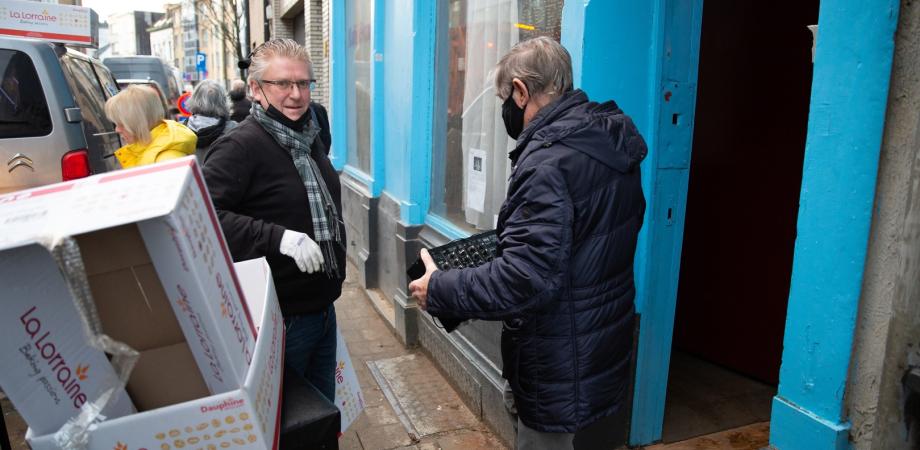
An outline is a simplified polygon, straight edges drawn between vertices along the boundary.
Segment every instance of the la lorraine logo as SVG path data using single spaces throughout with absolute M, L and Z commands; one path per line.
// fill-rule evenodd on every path
M 120 441 L 119 440 L 113 448 L 113 450 L 128 450 L 128 446 L 124 443 Z
M 221 313 L 222 317 L 226 318 L 229 314 L 226 304 L 221 303 Z
M 78 365 L 75 370 L 75 372 L 77 376 L 81 381 L 85 381 L 88 377 L 87 372 L 88 374 L 89 365 Z
M 42 15 L 45 16 L 49 16 L 49 13 L 47 9 L 45 9 L 42 11 Z

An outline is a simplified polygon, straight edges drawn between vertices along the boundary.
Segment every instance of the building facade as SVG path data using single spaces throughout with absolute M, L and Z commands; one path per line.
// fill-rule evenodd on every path
M 473 322 L 448 335 L 408 297 L 406 270 L 420 250 L 493 228 L 505 192 L 510 145 L 490 79 L 495 62 L 516 42 L 541 34 L 558 39 L 572 54 L 575 85 L 597 101 L 614 99 L 634 120 L 650 148 L 641 170 L 648 208 L 635 259 L 637 321 L 632 399 L 626 410 L 579 434 L 577 447 L 670 441 L 749 423 L 770 421 L 770 444 L 777 449 L 911 448 L 917 444 L 918 398 L 912 393 L 910 374 L 920 366 L 917 221 L 916 190 L 920 127 L 916 75 L 920 5 L 904 0 L 812 0 L 784 6 L 665 0 L 653 1 L 451 0 L 437 3 L 418 0 L 330 0 L 332 161 L 341 172 L 349 254 L 374 304 L 406 345 L 422 345 L 450 377 L 471 407 L 505 439 L 514 435 L 501 400 L 500 323 Z M 275 35 L 297 37 L 283 27 L 296 3 L 274 0 L 272 22 Z M 695 412 L 727 410 L 725 401 L 746 412 L 746 423 Z M 695 401 L 713 384 L 721 407 Z
M 137 11 L 112 14 L 108 19 L 110 34 L 111 56 L 152 55 L 152 50 L 149 29 L 153 24 L 164 17 L 164 13 Z
M 330 58 L 330 0 L 248 0 L 248 19 L 249 47 L 250 51 L 267 39 L 276 38 L 290 38 L 303 45 L 310 51 L 313 72 L 313 76 L 317 81 L 315 90 L 311 94 L 312 100 L 329 108 L 330 88 L 329 62 Z

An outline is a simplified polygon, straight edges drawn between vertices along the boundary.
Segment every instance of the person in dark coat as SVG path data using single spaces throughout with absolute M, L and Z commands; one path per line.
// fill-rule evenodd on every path
M 635 288 L 632 262 L 645 208 L 639 166 L 648 149 L 632 121 L 612 100 L 601 104 L 591 102 L 582 90 L 573 90 L 569 52 L 552 39 L 540 37 L 517 44 L 498 63 L 495 79 L 496 92 L 503 101 L 502 114 L 508 134 L 517 140 L 510 157 L 513 166 L 506 199 L 498 215 L 498 257 L 477 268 L 438 270 L 426 250 L 420 253 L 428 271 L 409 286 L 420 307 L 439 318 L 503 320 L 501 346 L 508 410 L 517 413 L 517 448 L 572 448 L 574 433 L 624 408 L 629 388 L 629 369 L 633 338 Z
M 273 39 L 256 49 L 251 58 L 249 81 L 254 100 L 251 114 L 236 128 L 213 144 L 205 160 L 203 172 L 231 252 L 235 261 L 267 256 L 286 326 L 285 363 L 297 373 L 302 375 L 333 402 L 336 344 L 336 323 L 333 302 L 340 296 L 345 274 L 345 231 L 341 216 L 341 190 L 338 175 L 326 155 L 325 146 L 318 137 L 320 130 L 309 115 L 310 94 L 309 87 L 310 60 L 306 49 L 291 39 Z
M 331 147 L 331 137 L 330 128 L 327 110 L 320 104 L 316 102 L 311 102 L 311 111 L 312 119 L 316 122 L 320 129 L 319 137 L 325 146 L 327 156 Z
M 231 108 L 230 119 L 238 123 L 242 122 L 250 113 L 251 106 L 251 102 L 247 96 L 246 91 L 246 84 L 242 80 L 236 79 L 231 82 L 231 88 L 229 92 L 229 96 L 231 103 Z
M 185 125 L 197 135 L 196 150 L 196 155 L 201 163 L 212 144 L 223 134 L 236 127 L 238 123 L 229 118 L 230 114 L 226 91 L 222 85 L 212 80 L 204 80 L 197 85 L 188 101 L 188 109 L 192 113 Z

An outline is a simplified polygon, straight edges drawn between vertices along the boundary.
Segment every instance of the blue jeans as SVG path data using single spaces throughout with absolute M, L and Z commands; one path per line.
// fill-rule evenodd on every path
M 336 318 L 334 306 L 330 304 L 327 309 L 321 312 L 287 317 L 284 320 L 286 332 L 285 347 L 285 364 L 312 384 L 334 404 L 336 351 L 337 344 L 336 323 Z

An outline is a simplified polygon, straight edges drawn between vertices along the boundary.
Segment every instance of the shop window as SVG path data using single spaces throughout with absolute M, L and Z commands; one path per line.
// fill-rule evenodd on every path
M 371 158 L 370 143 L 371 119 L 371 77 L 373 0 L 354 0 L 346 2 L 347 56 L 347 89 L 348 93 L 346 109 L 347 113 L 347 163 L 352 166 L 366 173 L 370 173 Z
M 563 0 L 450 0 L 448 6 L 448 31 L 440 37 L 446 40 L 447 62 L 443 69 L 448 71 L 446 110 L 437 114 L 446 114 L 446 136 L 435 137 L 431 199 L 431 212 L 446 219 L 462 230 L 471 233 L 494 228 L 499 210 L 505 196 L 510 167 L 508 155 L 515 142 L 507 136 L 501 116 L 501 101 L 496 95 L 493 83 L 494 68 L 498 61 L 517 42 L 539 36 L 549 36 L 559 41 L 561 34 L 561 19 Z

